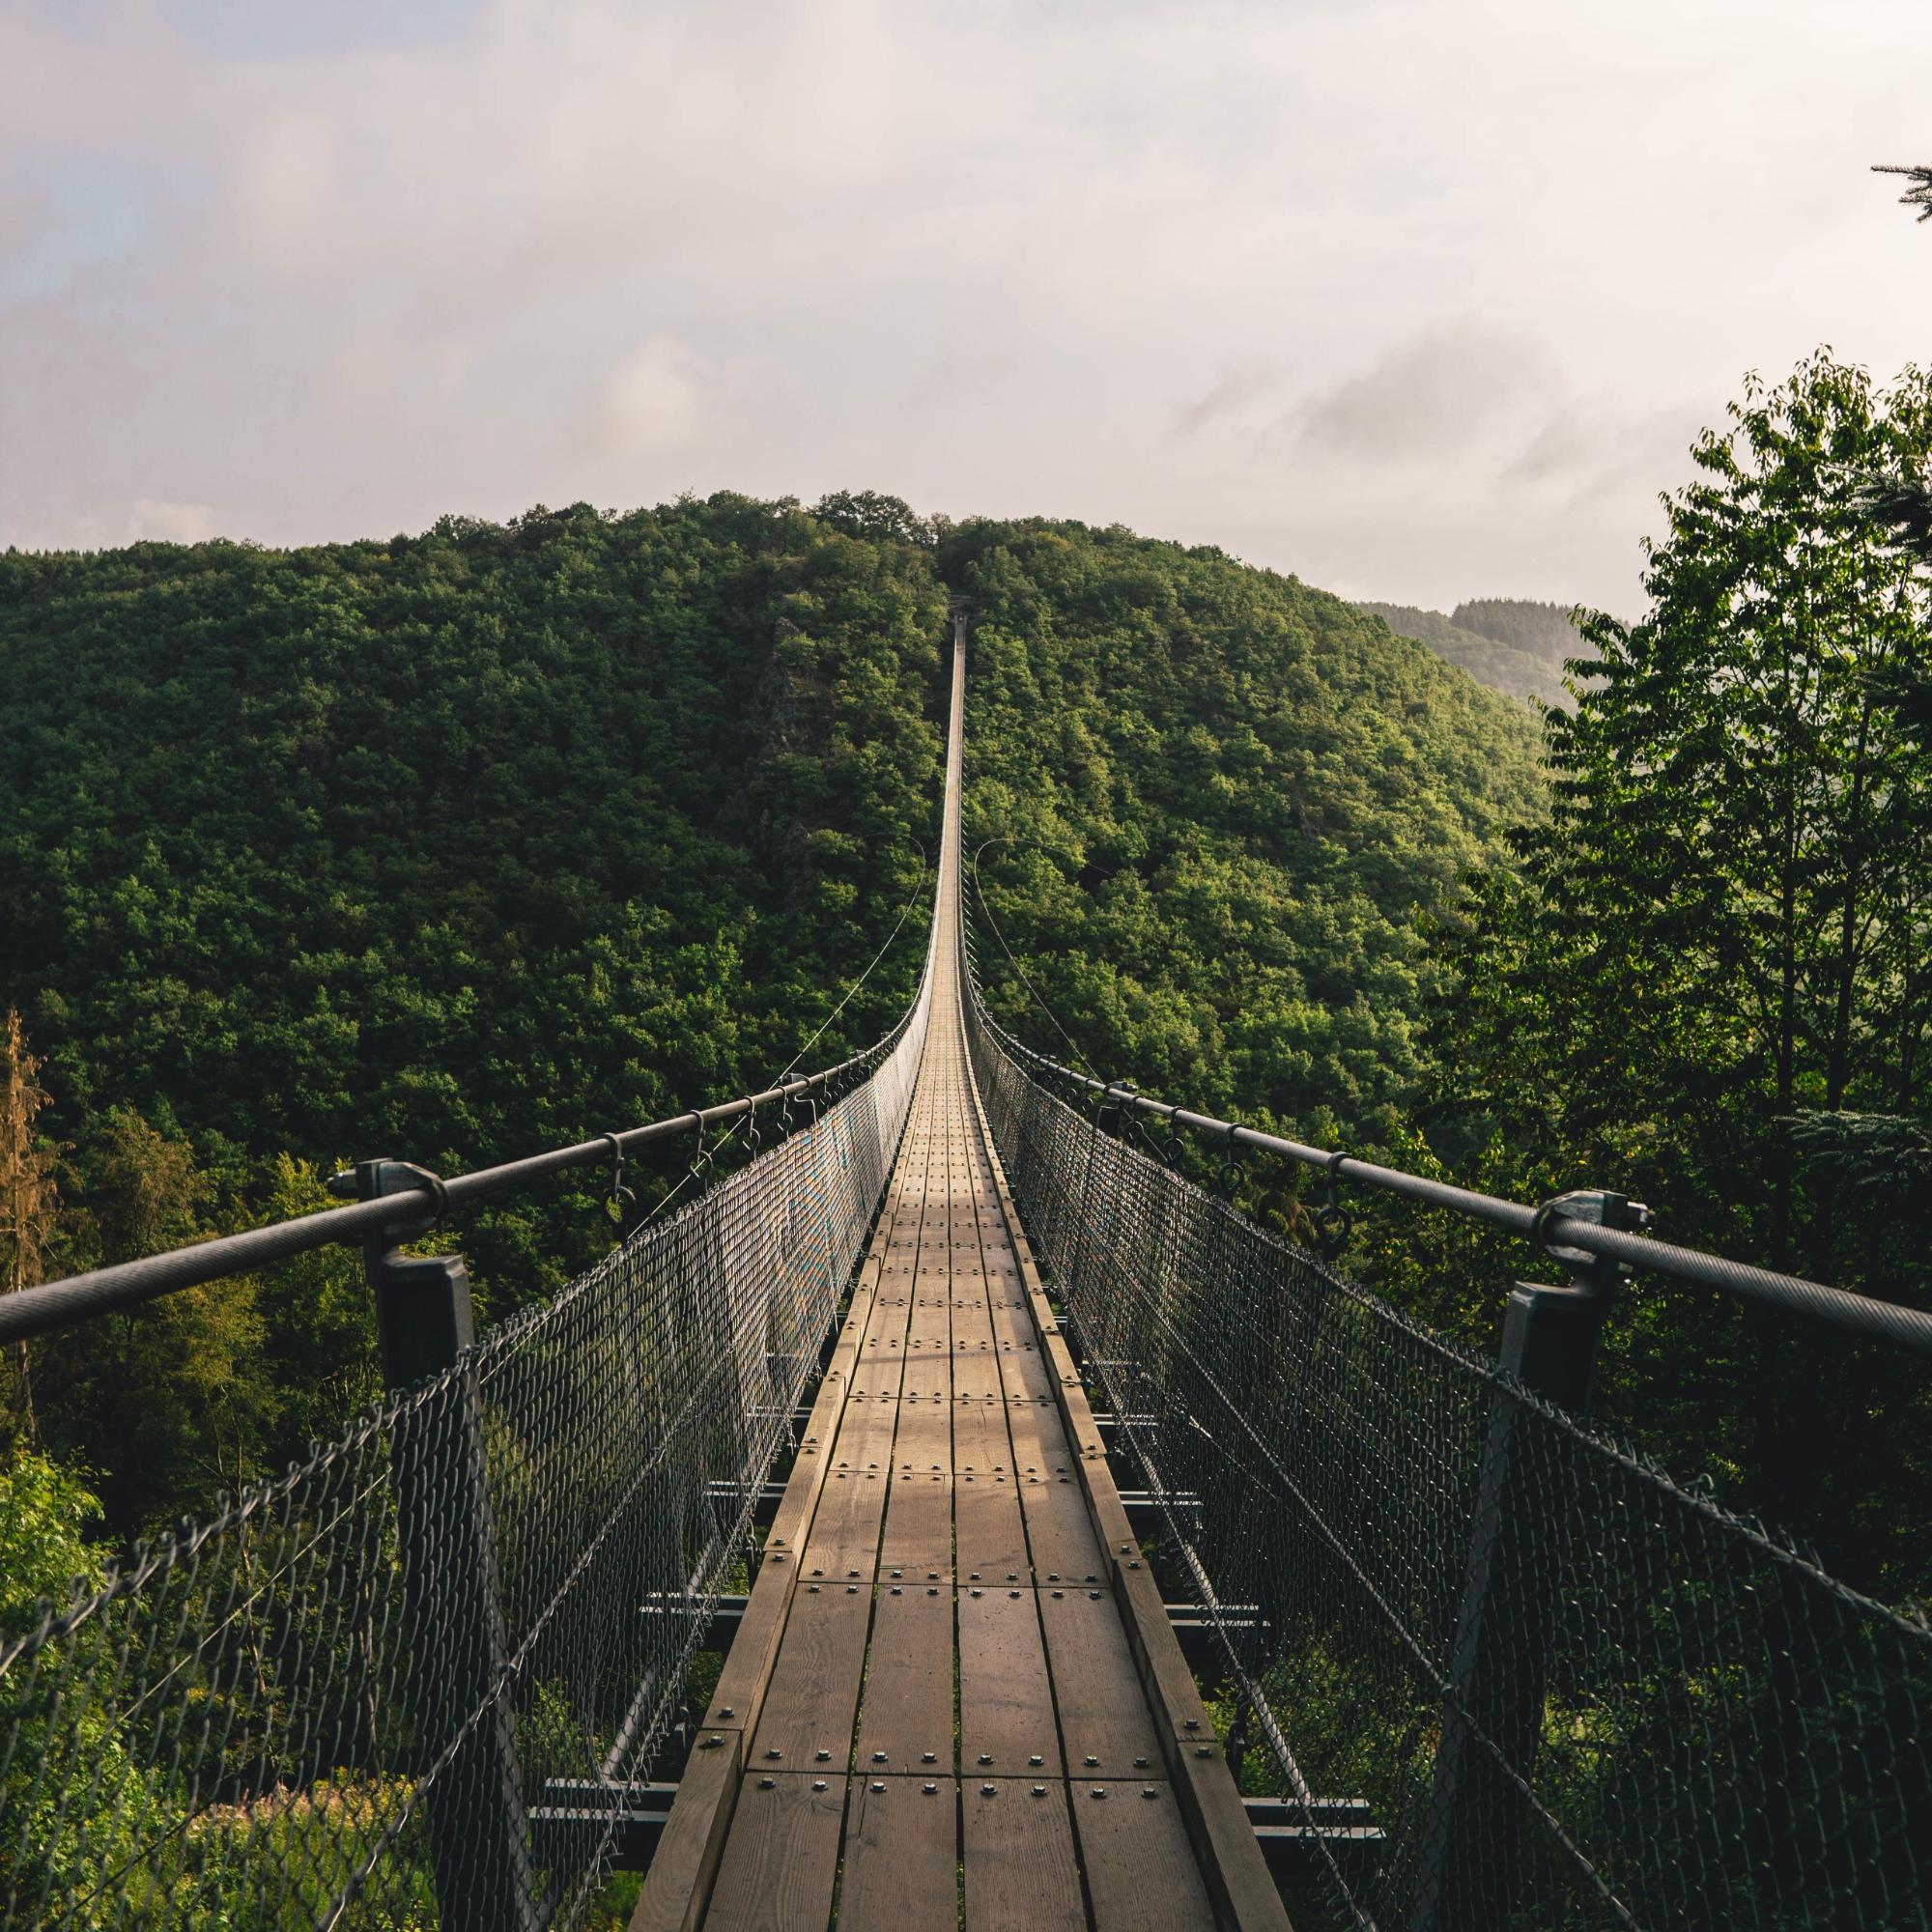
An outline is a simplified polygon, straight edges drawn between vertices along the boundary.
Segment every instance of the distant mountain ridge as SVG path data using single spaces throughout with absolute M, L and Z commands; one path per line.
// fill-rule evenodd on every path
M 1570 619 L 1568 607 L 1530 600 L 1493 598 L 1463 601 L 1449 613 L 1394 604 L 1362 601 L 1354 608 L 1382 619 L 1392 632 L 1421 641 L 1484 684 L 1506 695 L 1554 705 L 1569 702 L 1561 676 L 1566 659 L 1588 654 L 1588 647 Z

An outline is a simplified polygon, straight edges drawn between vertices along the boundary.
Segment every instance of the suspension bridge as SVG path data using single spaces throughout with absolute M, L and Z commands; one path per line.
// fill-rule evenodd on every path
M 965 636 L 955 619 L 942 846 L 924 969 L 915 1002 L 885 1039 L 846 1064 L 671 1120 L 449 1179 L 392 1159 L 360 1163 L 345 1207 L 5 1297 L 0 1340 L 14 1340 L 338 1241 L 363 1247 L 389 1396 L 311 1460 L 126 1561 L 0 1647 L 0 1893 L 9 1925 L 514 1929 L 606 1924 L 612 1873 L 642 1873 L 632 1929 L 1381 1927 L 1386 1932 L 1501 1932 L 1504 1927 L 1932 1928 L 1932 1633 L 1590 1429 L 1587 1391 L 1605 1307 L 1625 1270 L 1649 1270 L 1932 1354 L 1932 1317 L 1667 1245 L 1614 1193 L 1512 1205 L 1217 1121 L 1056 1065 L 1004 1033 L 979 1001 L 959 863 Z M 1505 1226 L 1558 1280 L 1514 1291 L 1496 1360 L 1479 1359 L 1406 1321 L 1321 1258 L 1252 1224 L 1127 1131 L 1140 1119 Z M 551 1302 L 477 1333 L 462 1259 L 415 1252 L 450 1209 L 727 1123 L 745 1129 L 753 1157 L 641 1228 Z

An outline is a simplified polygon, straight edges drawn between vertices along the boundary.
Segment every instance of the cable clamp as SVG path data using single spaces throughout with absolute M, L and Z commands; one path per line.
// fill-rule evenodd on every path
M 424 1196 L 428 1209 L 420 1227 L 411 1238 L 434 1230 L 444 1219 L 448 1207 L 448 1190 L 442 1179 L 430 1170 L 412 1162 L 384 1158 L 360 1163 L 354 1169 L 330 1178 L 328 1191 L 339 1196 L 354 1193 L 362 1200 L 386 1199 L 416 1193 Z
M 1618 1192 L 1593 1189 L 1569 1190 L 1542 1203 L 1535 1211 L 1529 1233 L 1530 1240 L 1542 1253 L 1577 1275 L 1594 1279 L 1605 1288 L 1622 1276 L 1620 1265 L 1582 1249 L 1559 1245 L 1550 1233 L 1551 1223 L 1559 1218 L 1628 1232 L 1637 1232 L 1651 1224 L 1651 1209 Z

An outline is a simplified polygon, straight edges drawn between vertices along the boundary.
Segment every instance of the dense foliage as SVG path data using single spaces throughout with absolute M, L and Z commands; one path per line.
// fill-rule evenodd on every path
M 1922 1306 L 1932 1294 L 1932 1130 L 1927 1120 L 1932 1079 L 1932 754 L 1895 699 L 1932 627 L 1932 582 L 1865 513 L 1864 479 L 1918 468 L 1932 451 L 1932 381 L 1911 370 L 1890 391 L 1822 354 L 1776 387 L 1751 383 L 1726 430 L 1699 441 L 1700 481 L 1675 495 L 1647 573 L 1651 613 L 1634 626 L 1598 614 L 1585 625 L 1603 675 L 1548 731 L 1555 788 L 1550 820 L 1518 838 L 1520 862 L 1479 882 L 1470 928 L 1448 945 L 1461 983 L 1435 1029 L 1437 1137 L 1462 1146 L 1489 1183 L 1530 1195 L 1593 1178 L 1649 1200 L 1672 1237 Z M 1698 1297 L 1632 1297 L 1627 1344 L 1648 1360 L 1641 1409 L 1653 1441 L 1698 1444 L 1756 1505 L 1817 1532 L 1861 1573 L 1926 1585 L 1924 1498 L 1932 1472 L 1932 1406 L 1917 1365 L 1776 1317 Z
M 1356 1142 L 1387 1132 L 1424 1068 L 1420 1030 L 1442 976 L 1426 955 L 1425 926 L 1454 903 L 1464 869 L 1501 857 L 1505 833 L 1541 812 L 1534 726 L 1525 714 L 1337 599 L 1219 554 L 1069 525 L 969 526 L 941 545 L 948 580 L 973 599 L 974 651 L 968 694 L 968 847 L 989 840 L 979 867 L 994 920 L 1084 1059 L 1107 1073 L 1259 1122 Z M 989 936 L 980 955 L 995 1004 L 1039 1046 L 1065 1047 Z
M 1634 627 L 1495 599 L 1459 607 L 1451 628 L 1547 666 L 1580 651 L 1603 662 L 1548 723 L 1553 814 L 1533 715 L 1349 605 L 1221 554 L 1064 523 L 923 520 L 892 497 L 841 494 L 809 511 L 726 497 L 621 517 L 538 511 L 507 527 L 447 523 L 420 538 L 279 554 L 228 545 L 0 559 L 0 1001 L 24 1012 L 8 1105 L 39 1094 L 5 1187 L 47 1274 L 320 1204 L 331 1163 L 372 1150 L 466 1166 L 758 1082 L 790 1059 L 907 903 L 936 805 L 938 674 L 949 593 L 970 606 L 969 838 L 983 887 L 980 962 L 996 1010 L 1037 1046 L 1196 1104 L 1531 1200 L 1586 1181 L 1649 1197 L 1669 1235 L 1889 1293 L 1924 1296 L 1926 745 L 1904 705 L 1927 633 L 1923 567 L 1860 511 L 1861 479 L 1923 466 L 1929 412 L 1917 377 L 1889 395 L 1823 359 L 1740 407 L 1652 560 L 1653 614 Z M 371 1393 L 369 1315 L 352 1257 L 326 1256 L 38 1349 L 31 1386 L 40 1441 L 83 1468 L 117 1531 L 143 1526 L 271 1466 Z M 1686 1474 L 1711 1468 L 1735 1497 L 1831 1535 L 1856 1574 L 1904 1588 L 1924 1473 L 1922 1406 L 1885 1365 L 1706 1296 L 1627 1296 L 1606 1356 L 1605 1413 Z M 1356 1264 L 1406 1305 L 1485 1346 L 1521 1254 L 1466 1227 L 1373 1211 Z M 459 1230 L 496 1310 L 553 1286 L 599 1241 L 590 1179 Z M 878 1031 L 911 984 L 917 941 L 899 946 L 813 1053 L 828 1058 Z M 1241 1199 L 1290 1230 L 1305 1227 L 1306 1178 L 1258 1167 Z M 1897 1479 L 1854 1482 L 1882 1453 Z
M 1485 599 L 1464 601 L 1450 613 L 1393 604 L 1365 602 L 1355 608 L 1385 622 L 1398 635 L 1416 639 L 1491 688 L 1549 706 L 1569 702 L 1565 674 L 1568 662 L 1594 654 L 1563 606 L 1524 600 Z
M 801 1048 L 917 891 L 939 800 L 936 680 L 945 609 L 925 550 L 864 537 L 795 507 L 724 497 L 620 517 L 537 510 L 507 527 L 449 521 L 421 537 L 279 554 L 229 543 L 0 559 L 0 1009 L 19 1008 L 46 1094 L 35 1139 L 66 1152 L 61 1218 L 37 1264 L 50 1275 L 325 1202 L 319 1177 L 343 1158 L 388 1151 L 450 1172 L 660 1116 L 765 1082 Z M 329 1256 L 263 1283 L 203 1291 L 36 1350 L 35 1387 L 43 1439 L 94 1467 L 113 1522 L 131 1529 L 280 1462 L 367 1384 L 366 1314 L 352 1257 Z M 593 1176 L 568 1192 L 515 1202 L 460 1229 L 488 1304 L 500 1310 L 558 1283 L 599 1248 Z M 912 985 L 919 922 L 812 1050 L 821 1065 L 882 1032 Z
M 1675 497 L 1648 575 L 1652 612 L 1637 625 L 1501 602 L 1458 609 L 1502 639 L 1602 662 L 1548 717 L 1549 813 L 1502 708 L 1439 668 L 1363 648 L 1328 599 L 1180 552 L 1108 556 L 1091 532 L 993 556 L 970 582 L 980 593 L 972 803 L 980 829 L 1037 842 L 985 852 L 986 903 L 1033 987 L 985 941 L 980 959 L 1004 1013 L 1037 1046 L 1188 1102 L 1530 1202 L 1581 1185 L 1616 1186 L 1651 1203 L 1667 1237 L 1925 1306 L 1932 1193 L 1932 978 L 1924 966 L 1932 885 L 1932 768 L 1919 702 L 1932 613 L 1922 545 L 1872 519 L 1869 478 L 1922 474 L 1932 452 L 1932 389 L 1915 373 L 1888 392 L 1825 355 L 1776 389 L 1756 384 L 1697 452 L 1705 480 Z M 1671 1467 L 1815 1540 L 1841 1573 L 1895 1598 L 1926 1591 L 1932 1406 L 1913 1360 L 1784 1315 L 1650 1281 L 1624 1295 L 1605 1349 L 1602 1413 Z M 1352 1265 L 1406 1307 L 1487 1349 L 1508 1288 L 1535 1260 L 1472 1224 L 1366 1200 Z M 1310 1178 L 1261 1167 L 1239 1181 L 1245 1206 L 1303 1230 Z M 1382 795 L 1377 780 L 1405 767 L 1429 781 Z
M 1920 477 L 1932 453 L 1932 384 L 1914 373 L 1889 392 L 1822 356 L 1775 390 L 1754 384 L 1670 509 L 1639 624 L 1498 601 L 1400 616 L 1406 628 L 1221 554 L 1071 524 L 925 521 L 891 497 L 840 494 L 810 511 L 725 496 L 620 517 L 537 510 L 506 527 L 447 521 L 422 537 L 282 554 L 222 544 L 0 562 L 0 1289 L 323 1205 L 331 1165 L 372 1151 L 466 1167 L 758 1084 L 798 1053 L 920 889 L 937 809 L 939 680 L 949 595 L 972 611 L 967 805 L 980 970 L 997 1013 L 1037 1047 L 1215 1111 L 1528 1200 L 1594 1182 L 1647 1196 L 1668 1235 L 1922 1304 L 1930 1294 L 1932 761 L 1921 707 L 1932 602 L 1924 547 L 1873 516 L 1872 477 Z M 100 1321 L 7 1361 L 0 1406 L 0 1643 L 31 1626 L 38 1598 L 102 1573 L 101 1546 L 267 1473 L 376 1393 L 370 1311 L 355 1257 L 328 1253 Z M 1605 1349 L 1604 1411 L 1674 1468 L 1813 1534 L 1841 1574 L 1897 1598 L 1926 1589 L 1932 1403 L 1916 1364 L 1749 1308 L 1645 1283 L 1623 1295 Z M 1411 1311 L 1484 1346 L 1526 1254 L 1464 1222 L 1366 1205 L 1349 1265 Z M 14 1841 L 66 1871 L 123 1866 L 144 1837 L 179 1828 L 180 1793 L 103 1732 L 77 1738 L 93 1795 Z M 494 1313 L 553 1288 L 605 1239 L 589 1179 L 459 1226 Z M 1475 682 L 1423 617 L 1510 668 L 1596 657 L 1548 718 Z M 917 970 L 918 920 L 811 1051 L 824 1062 L 879 1032 Z M 1229 1174 L 1197 1146 L 1179 1157 L 1277 1228 L 1305 1231 L 1307 1178 L 1276 1165 Z M 16 1706 L 22 1765 L 68 1720 L 46 1702 Z M 25 1788 L 0 1765 L 0 1810 Z

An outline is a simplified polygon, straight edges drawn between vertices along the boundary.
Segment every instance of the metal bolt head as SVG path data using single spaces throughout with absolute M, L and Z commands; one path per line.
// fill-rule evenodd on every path
M 870 1790 L 875 1793 L 883 1793 L 886 1787 L 882 1781 L 876 1781 L 871 1784 Z
M 923 1783 L 923 1792 L 926 1795 L 932 1795 L 936 1793 L 937 1787 L 935 1783 L 929 1781 Z
M 769 1790 L 775 1787 L 776 1780 L 770 1777 L 764 1777 L 759 1780 L 760 1788 Z
M 872 1755 L 872 1761 L 875 1763 L 883 1763 L 887 1761 L 887 1753 L 882 1750 L 876 1750 Z
M 821 1762 L 829 1761 L 830 1755 L 829 1749 L 821 1748 L 815 1752 L 816 1759 Z
M 1036 1798 L 1039 1798 L 1045 1796 L 1046 1786 L 1037 1784 L 1031 1787 L 1031 1795 Z
M 1157 1798 L 1157 1791 L 1152 1786 L 1143 1788 L 1141 1794 L 1144 1800 L 1153 1800 Z
M 735 1712 L 733 1707 L 721 1707 L 721 1717 L 728 1719 L 735 1717 Z
M 827 1784 L 825 1780 L 814 1780 L 811 1787 L 814 1792 L 824 1792 L 827 1788 Z
M 988 1782 L 982 1784 L 980 1788 L 982 1796 L 991 1797 L 996 1794 L 996 1786 L 992 1783 Z
M 1198 1729 L 1198 1720 L 1190 1719 L 1183 1721 L 1183 1728 L 1188 1731 L 1194 1731 Z
M 1091 1797 L 1096 1800 L 1104 1800 L 1107 1794 L 1105 1788 L 1101 1786 L 1095 1786 L 1091 1788 Z
M 765 1754 L 768 1760 L 776 1761 L 781 1759 L 782 1753 L 779 1747 L 769 1747 Z
M 1037 1767 L 1042 1765 L 1043 1759 L 1041 1755 L 1037 1754 L 1032 1754 L 1029 1759 L 1030 1765 Z

